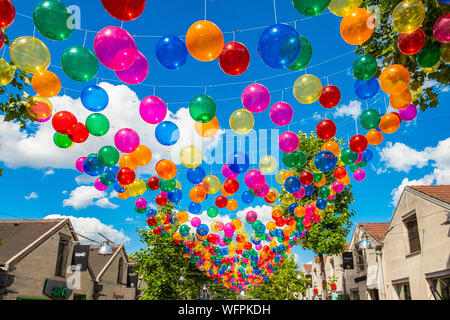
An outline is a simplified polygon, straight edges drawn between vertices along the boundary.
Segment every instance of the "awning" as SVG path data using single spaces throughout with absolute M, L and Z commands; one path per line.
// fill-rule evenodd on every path
M 378 289 L 377 275 L 377 271 L 378 269 L 377 265 L 369 265 L 367 269 L 367 276 L 366 287 L 370 289 Z

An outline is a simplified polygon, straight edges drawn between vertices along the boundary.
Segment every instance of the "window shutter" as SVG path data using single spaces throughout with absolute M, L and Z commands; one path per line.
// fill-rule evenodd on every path
M 414 218 L 407 221 L 406 220 L 406 225 L 408 234 L 410 250 L 410 254 L 415 252 L 420 251 L 421 247 L 420 246 L 420 239 L 418 229 L 417 219 L 414 216 Z

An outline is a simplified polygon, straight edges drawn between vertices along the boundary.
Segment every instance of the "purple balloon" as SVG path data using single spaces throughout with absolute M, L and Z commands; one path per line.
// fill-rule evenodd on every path
M 260 84 L 255 83 L 247 86 L 244 90 L 241 98 L 243 106 L 249 111 L 254 113 L 258 113 L 263 111 L 269 106 L 270 102 L 270 94 L 267 88 Z
M 222 173 L 225 178 L 230 179 L 235 179 L 239 174 L 232 171 L 229 167 L 227 163 L 225 163 L 222 168 Z
M 108 68 L 115 71 L 128 69 L 134 62 L 138 53 L 136 44 L 133 37 L 125 30 L 121 28 L 113 26 L 103 28 L 97 34 L 94 41 L 94 50 L 99 61 Z
M 353 163 L 357 164 L 360 163 L 363 159 L 363 154 L 362 153 L 358 153 L 358 155 L 357 160 Z
M 409 106 L 403 109 L 399 110 L 399 115 L 402 121 L 410 121 L 416 118 L 417 114 L 417 109 L 415 105 L 411 104 Z
M 306 190 L 302 185 L 299 190 L 296 192 L 292 194 L 295 199 L 302 199 L 306 194 Z
M 437 20 L 436 21 L 433 27 L 433 34 L 437 41 L 441 42 L 442 43 L 446 43 L 450 42 L 450 13 L 442 16 Z
M 104 191 L 108 189 L 108 186 L 104 185 L 100 180 L 100 178 L 97 178 L 94 183 L 94 187 L 98 190 L 100 191 Z
M 116 134 L 115 133 L 114 141 L 116 146 L 119 151 L 126 153 L 130 153 L 136 150 L 140 143 L 140 139 L 138 134 L 132 129 L 128 128 L 124 128 L 119 130 L 118 130 Z
M 299 145 L 299 139 L 297 135 L 293 132 L 288 131 L 283 133 L 282 133 L 279 138 L 279 146 L 280 150 L 286 153 L 291 153 L 297 150 Z
M 362 169 L 357 169 L 353 174 L 354 179 L 357 181 L 361 181 L 365 179 L 366 174 L 364 170 Z
M 271 107 L 270 112 L 270 117 L 273 123 L 279 126 L 284 126 L 290 123 L 293 117 L 293 112 L 292 108 L 288 103 L 282 102 L 277 102 Z
M 83 166 L 84 162 L 86 159 L 86 157 L 79 157 L 76 161 L 75 166 L 78 171 L 83 173 L 85 172 Z
M 137 52 L 136 58 L 133 63 L 128 69 L 121 71 L 115 71 L 116 76 L 122 81 L 128 84 L 138 84 L 144 81 L 148 75 L 149 71 L 149 65 L 147 60 L 145 56 L 141 53 Z
M 147 201 L 146 199 L 141 197 L 141 198 L 136 199 L 135 204 L 135 206 L 139 209 L 143 209 L 147 207 Z
M 256 189 L 262 187 L 265 183 L 265 175 L 260 172 L 259 170 L 254 169 L 249 171 L 245 174 L 244 180 L 245 184 L 251 189 Z
M 143 99 L 140 105 L 139 111 L 142 119 L 148 123 L 153 124 L 157 124 L 163 121 L 167 114 L 167 107 L 163 100 L 156 96 L 150 96 Z
M 265 182 L 262 186 L 253 190 L 255 195 L 258 197 L 265 197 L 268 193 L 270 188 L 268 184 L 266 183 Z

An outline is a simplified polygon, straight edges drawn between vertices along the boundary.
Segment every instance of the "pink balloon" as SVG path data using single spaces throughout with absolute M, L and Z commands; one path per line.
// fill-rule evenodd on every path
M 52 115 L 50 115 L 50 116 L 44 119 L 37 119 L 37 122 L 44 123 L 42 122 L 46 122 L 51 119 Z
M 239 174 L 234 172 L 229 168 L 227 163 L 225 163 L 222 168 L 222 173 L 225 178 L 230 179 L 235 179 Z
M 94 183 L 94 187 L 98 190 L 100 191 L 104 191 L 108 189 L 108 186 L 107 186 L 102 183 L 101 184 L 100 178 L 97 178 Z
M 195 217 L 191 219 L 191 225 L 194 227 L 198 227 L 201 223 L 201 219 L 197 217 Z
M 402 121 L 410 121 L 416 118 L 417 114 L 417 109 L 415 105 L 411 104 L 410 105 L 403 109 L 399 110 L 399 115 Z
M 335 181 L 332 185 L 332 188 L 334 192 L 339 193 L 343 191 L 344 187 L 343 183 L 339 181 Z
M 250 223 L 252 223 L 256 221 L 258 216 L 256 212 L 252 210 L 250 211 L 248 211 L 246 215 L 246 220 Z
M 306 192 L 305 188 L 302 185 L 299 190 L 296 192 L 292 194 L 295 199 L 301 199 L 305 196 Z
M 265 183 L 265 175 L 263 174 L 258 170 L 253 169 L 253 170 L 248 171 L 245 176 L 244 179 L 245 184 L 251 189 L 256 189 L 262 187 Z
M 308 220 L 310 216 L 315 213 L 316 207 L 313 205 L 309 204 L 304 207 L 305 209 L 305 217 L 306 219 L 308 216 Z
M 265 182 L 262 186 L 253 190 L 255 195 L 258 197 L 265 197 L 269 191 L 270 188 L 268 184 L 266 183 Z
M 115 71 L 128 69 L 134 62 L 136 58 L 137 50 L 136 44 L 132 36 L 125 30 L 121 28 L 113 26 L 103 28 L 97 34 L 94 41 L 94 50 L 99 61 L 106 67 Z
M 136 199 L 135 204 L 135 206 L 139 209 L 143 209 L 147 207 L 147 201 L 146 199 L 141 197 L 141 198 Z
M 273 123 L 279 126 L 284 126 L 290 123 L 293 117 L 293 112 L 292 108 L 288 103 L 282 102 L 277 102 L 271 107 L 270 112 L 270 117 Z
M 366 175 L 365 171 L 362 169 L 358 169 L 354 171 L 353 176 L 356 181 L 361 181 L 365 179 Z
M 244 90 L 241 98 L 243 106 L 249 111 L 254 113 L 258 113 L 263 111 L 269 106 L 270 102 L 270 94 L 266 87 L 260 84 L 255 83 L 247 86 Z
M 446 43 L 450 42 L 450 13 L 449 13 L 442 16 L 437 20 L 436 21 L 433 27 L 433 34 L 437 41 L 441 42 L 442 43 Z
M 363 159 L 363 154 L 362 153 L 358 153 L 358 156 L 356 162 L 355 160 L 355 164 L 356 164 L 360 163 Z
M 83 173 L 85 172 L 83 166 L 84 162 L 86 159 L 86 157 L 79 157 L 76 161 L 75 166 L 78 171 Z
M 163 121 L 167 114 L 167 107 L 163 100 L 156 96 L 150 96 L 143 99 L 140 105 L 139 111 L 142 119 L 148 123 L 153 124 L 157 124 Z
M 260 244 L 259 244 L 255 246 L 255 250 L 259 251 L 260 250 L 262 249 L 262 245 Z
M 291 153 L 297 150 L 299 145 L 299 139 L 297 135 L 293 132 L 288 131 L 283 133 L 282 133 L 279 138 L 279 146 L 280 150 L 286 153 Z
M 141 53 L 137 51 L 137 54 L 133 64 L 129 68 L 125 70 L 119 71 L 115 71 L 116 76 L 122 81 L 128 84 L 138 84 L 144 81 L 148 75 L 149 71 L 149 65 L 147 60 L 145 56 Z
M 126 153 L 130 153 L 136 150 L 140 143 L 140 139 L 138 134 L 133 130 L 129 128 L 124 128 L 119 130 L 118 130 L 114 138 L 115 145 L 119 151 Z

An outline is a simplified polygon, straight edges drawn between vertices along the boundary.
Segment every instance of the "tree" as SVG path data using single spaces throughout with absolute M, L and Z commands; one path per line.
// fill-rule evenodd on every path
M 371 8 L 378 7 L 379 11 L 374 17 L 380 20 L 375 23 L 381 27 L 375 29 L 373 36 L 365 43 L 357 47 L 355 53 L 362 54 L 367 54 L 380 59 L 384 67 L 394 64 L 400 64 L 405 66 L 411 73 L 411 81 L 418 82 L 422 87 L 426 80 L 431 80 L 444 85 L 449 85 L 450 81 L 450 69 L 448 64 L 441 63 L 435 71 L 428 73 L 424 72 L 417 63 L 414 55 L 408 56 L 401 53 L 397 46 L 397 40 L 399 33 L 395 30 L 390 22 L 391 15 L 396 6 L 402 1 L 400 0 L 372 0 L 363 2 L 362 7 L 367 7 Z M 436 0 L 421 0 L 426 9 L 425 19 L 421 27 L 425 34 L 427 43 L 434 43 L 440 47 L 444 44 L 437 42 L 433 35 L 433 26 L 436 20 L 443 15 L 450 12 L 449 6 L 445 4 L 441 4 Z M 421 97 L 416 101 L 421 110 L 425 110 L 429 107 L 435 107 L 439 104 L 438 97 L 438 91 L 435 86 L 429 86 L 423 90 Z M 380 67 L 376 76 L 378 77 L 382 71 Z
M 323 214 L 320 223 L 311 223 L 311 228 L 301 240 L 301 245 L 306 249 L 311 250 L 317 254 L 320 264 L 322 283 L 326 289 L 327 278 L 325 272 L 325 268 L 323 256 L 339 254 L 345 250 L 346 237 L 348 236 L 352 224 L 351 217 L 356 213 L 348 208 L 353 201 L 353 196 L 350 183 L 344 189 L 341 193 L 337 193 L 333 203 L 328 205 Z M 298 134 L 300 142 L 298 150 L 303 151 L 307 157 L 307 164 L 314 160 L 315 156 L 321 151 L 323 141 L 312 132 L 309 136 L 301 131 Z M 314 188 L 314 192 L 308 197 L 304 197 L 301 199 L 296 199 L 297 204 L 304 206 L 314 201 L 319 198 L 318 192 L 318 188 Z M 324 174 L 328 185 L 330 185 L 336 180 L 332 171 Z M 289 170 L 298 175 L 308 168 L 294 168 Z M 285 216 L 292 215 L 289 211 L 287 205 L 282 205 Z M 344 142 L 333 137 L 331 141 L 334 141 L 342 146 Z M 283 186 L 281 189 L 280 198 L 284 196 L 286 191 Z M 323 299 L 327 299 L 326 294 Z
M 294 261 L 293 255 L 290 255 L 279 267 L 277 271 L 274 272 L 268 280 L 263 282 L 260 286 L 251 291 L 250 295 L 254 298 L 265 300 L 297 300 L 299 294 L 304 295 L 310 283 L 310 279 L 306 278 L 302 272 L 299 272 L 299 267 Z

